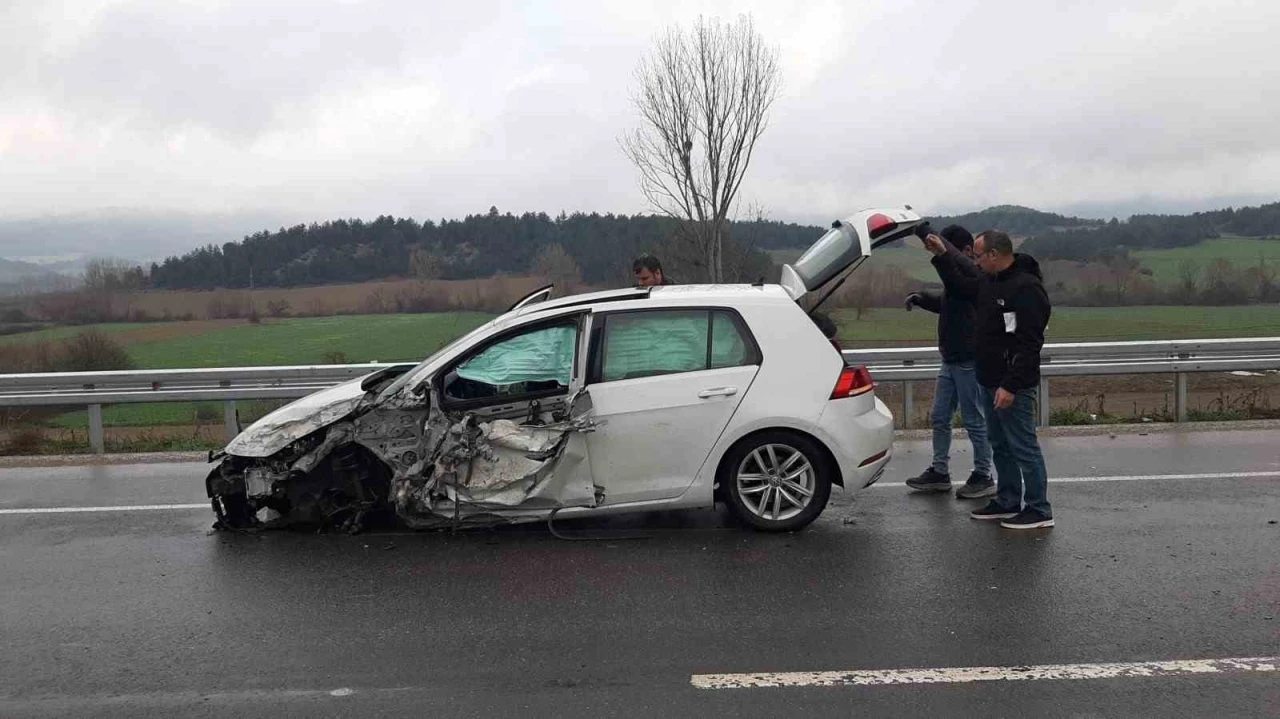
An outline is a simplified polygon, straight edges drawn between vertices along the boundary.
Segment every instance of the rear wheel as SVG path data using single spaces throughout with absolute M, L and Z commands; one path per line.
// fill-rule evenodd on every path
M 768 431 L 754 436 L 734 447 L 721 463 L 720 481 L 726 501 L 740 519 L 757 529 L 765 531 L 793 531 L 807 526 L 823 511 L 830 495 L 832 480 L 829 464 L 816 442 L 804 436 L 784 431 Z

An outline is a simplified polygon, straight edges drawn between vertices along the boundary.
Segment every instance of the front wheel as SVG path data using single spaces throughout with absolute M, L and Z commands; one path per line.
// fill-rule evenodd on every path
M 754 436 L 729 451 L 721 465 L 720 482 L 727 503 L 741 520 L 759 530 L 768 531 L 794 531 L 807 526 L 822 512 L 829 499 L 832 483 L 829 466 L 817 444 L 807 437 L 783 431 L 769 431 Z

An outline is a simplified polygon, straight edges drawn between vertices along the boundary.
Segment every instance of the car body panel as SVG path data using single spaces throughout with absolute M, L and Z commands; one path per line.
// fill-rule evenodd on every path
M 746 396 L 759 367 L 752 365 L 607 382 L 588 386 L 594 403 L 593 417 L 600 426 L 586 438 L 592 471 L 604 487 L 610 502 L 630 502 L 677 497 L 686 491 L 742 400 Z
M 360 386 L 364 378 L 358 378 L 312 394 L 297 400 L 262 417 L 244 430 L 227 445 L 224 451 L 228 454 L 245 457 L 258 458 L 268 457 L 307 435 L 340 420 L 355 410 L 366 393 Z

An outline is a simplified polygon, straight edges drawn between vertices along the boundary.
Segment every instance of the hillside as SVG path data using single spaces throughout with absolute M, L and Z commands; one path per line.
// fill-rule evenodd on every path
M 1113 219 L 1102 226 L 1083 228 L 1071 228 L 1055 232 L 1034 233 L 1023 246 L 1030 253 L 1044 259 L 1062 259 L 1082 261 L 1101 260 L 1119 256 L 1128 257 L 1131 251 L 1142 249 L 1189 247 L 1210 239 L 1229 236 L 1252 237 L 1280 236 L 1280 202 L 1257 207 L 1231 208 L 1188 215 L 1135 215 L 1123 222 Z
M 386 216 L 367 222 L 358 219 L 329 221 L 249 234 L 243 241 L 208 245 L 150 266 L 150 286 L 163 289 L 188 289 L 309 286 L 411 276 L 432 279 L 472 279 L 504 274 L 547 274 L 548 256 L 554 271 L 592 283 L 611 283 L 627 278 L 630 259 L 643 252 L 659 253 L 676 279 L 694 279 L 700 274 L 695 266 L 684 264 L 669 250 L 680 225 L 672 219 L 650 215 L 563 214 L 553 218 L 544 213 L 513 214 L 491 210 L 459 220 L 424 221 Z M 1280 235 L 1280 203 L 1257 207 L 1231 208 L 1188 215 L 1136 215 L 1123 222 L 1072 217 L 1015 205 L 998 205 L 973 213 L 929 218 L 936 228 L 957 223 L 976 231 L 995 227 L 1027 239 L 1023 247 L 1040 258 L 1083 261 L 1104 260 L 1136 250 L 1186 247 L 1216 237 Z M 726 261 L 731 279 L 747 280 L 774 275 L 773 263 L 814 242 L 825 227 L 761 220 L 731 223 Z
M 487 214 L 467 216 L 464 220 L 419 221 L 382 216 L 372 222 L 341 220 L 254 234 L 237 243 L 209 245 L 151 266 L 152 285 L 167 289 L 264 286 L 293 286 L 363 281 L 411 275 L 432 279 L 467 279 L 533 272 L 541 251 L 559 245 L 583 280 L 589 283 L 612 282 L 628 277 L 631 259 L 642 252 L 659 252 L 677 277 L 691 276 L 663 252 L 664 245 L 677 231 L 679 224 L 669 218 L 646 215 L 562 214 L 554 219 L 543 213 L 505 214 L 492 207 Z M 760 247 L 789 243 L 809 244 L 821 235 L 821 229 L 768 221 L 730 224 L 730 235 L 740 247 Z M 770 271 L 772 263 L 760 252 L 741 250 L 726 252 L 726 262 L 738 279 L 753 279 Z

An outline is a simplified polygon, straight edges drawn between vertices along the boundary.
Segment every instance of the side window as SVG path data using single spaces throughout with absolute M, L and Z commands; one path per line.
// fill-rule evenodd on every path
M 709 320 L 707 311 L 694 310 L 690 311 L 652 311 L 616 314 L 608 317 L 605 332 L 601 380 L 605 382 L 706 369 L 709 328 Z
M 576 321 L 534 329 L 506 338 L 469 357 L 447 374 L 445 381 L 445 395 L 448 399 L 461 401 L 488 398 L 513 398 L 523 395 L 567 390 L 572 376 L 578 333 Z
M 751 365 L 759 362 L 754 343 L 745 335 L 743 327 L 733 314 L 723 311 L 714 311 L 712 315 L 711 348 L 709 365 L 711 369 Z
M 605 382 L 759 363 L 757 350 L 732 313 L 721 311 L 693 310 L 672 310 L 619 313 L 607 317 L 601 350 L 602 360 L 598 366 L 598 381 Z

